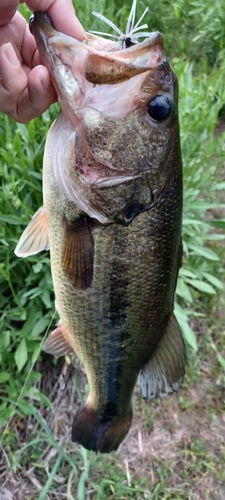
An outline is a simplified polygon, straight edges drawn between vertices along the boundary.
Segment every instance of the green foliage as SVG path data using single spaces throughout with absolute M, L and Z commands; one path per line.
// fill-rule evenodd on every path
M 0 176 L 2 181 L 0 205 L 0 302 L 0 362 L 3 373 L 11 372 L 11 377 L 0 386 L 0 397 L 9 396 L 13 405 L 16 398 L 36 357 L 44 333 L 50 321 L 53 309 L 54 300 L 48 255 L 44 254 L 34 258 L 21 261 L 14 254 L 15 247 L 21 234 L 34 212 L 42 203 L 41 166 L 46 133 L 51 123 L 55 109 L 45 113 L 42 117 L 30 122 L 27 126 L 15 123 L 2 115 L 0 119 L 0 158 Z M 0 422 L 8 417 L 12 408 L 5 411 L 5 403 L 0 408 Z M 27 387 L 27 391 L 41 375 L 33 372 Z M 15 376 L 21 371 L 19 378 Z
M 219 137 L 214 134 L 220 109 L 225 101 L 225 66 L 213 68 L 208 75 L 204 73 L 194 78 L 191 64 L 175 59 L 173 68 L 178 77 L 180 90 L 179 106 L 181 129 L 181 141 L 184 171 L 184 202 L 183 225 L 183 266 L 180 270 L 177 289 L 177 298 L 178 304 L 185 305 L 182 309 L 177 305 L 176 312 L 187 342 L 196 350 L 198 345 L 188 323 L 188 316 L 199 315 L 195 307 L 196 300 L 205 294 L 205 304 L 210 304 L 211 297 L 224 289 L 223 281 L 224 273 L 220 258 L 221 253 L 220 242 L 223 242 L 225 237 L 223 233 L 210 228 L 210 214 L 225 208 L 225 203 L 221 203 L 222 197 L 218 195 L 224 185 L 218 178 L 224 159 L 224 149 L 225 131 Z M 212 226 L 219 229 L 223 227 L 223 220 L 213 220 Z

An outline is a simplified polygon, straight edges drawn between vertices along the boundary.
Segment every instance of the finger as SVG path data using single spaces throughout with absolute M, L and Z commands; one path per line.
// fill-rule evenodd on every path
M 26 21 L 21 14 L 17 11 L 9 23 L 5 25 L 0 27 L 0 46 L 10 41 L 13 45 L 19 59 L 22 61 L 21 52 L 21 47 L 23 40 L 24 35 L 28 29 Z M 35 45 L 34 41 L 33 43 L 34 47 Z M 2 1 L 0 0 L 0 5 Z
M 51 104 L 57 100 L 56 95 L 51 83 L 48 70 L 43 66 L 37 66 L 26 75 L 18 60 L 11 43 L 6 43 L 0 49 L 0 110 L 10 116 L 18 122 L 25 123 L 44 112 Z M 30 70 L 27 67 L 27 72 Z
M 14 15 L 16 11 L 19 0 L 1 0 L 0 3 L 0 24 L 1 26 L 8 23 L 12 18 Z
M 11 43 L 6 43 L 0 47 L 0 110 L 8 114 L 10 114 L 16 106 L 18 100 L 21 94 L 26 87 L 27 83 L 27 77 L 18 59 L 14 49 Z
M 55 29 L 61 31 L 66 34 L 77 39 L 82 41 L 85 37 L 85 32 L 81 24 L 75 15 L 74 7 L 71 0 L 27 0 L 26 3 L 29 9 L 33 11 L 42 11 L 46 12 L 50 15 Z
M 16 108 L 11 115 L 12 118 L 22 123 L 25 123 L 45 112 L 53 102 L 57 101 L 57 97 L 53 87 L 50 80 L 50 76 L 48 71 L 45 67 L 40 65 L 31 70 L 28 76 L 28 84 L 26 88 L 22 94 L 19 100 Z

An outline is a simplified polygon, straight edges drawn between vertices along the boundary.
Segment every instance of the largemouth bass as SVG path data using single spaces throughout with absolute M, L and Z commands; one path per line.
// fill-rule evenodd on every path
M 181 264 L 182 166 L 179 136 L 177 82 L 165 58 L 161 33 L 155 32 L 140 44 L 125 43 L 125 50 L 117 43 L 89 34 L 80 42 L 54 30 L 50 18 L 45 14 L 38 12 L 31 17 L 30 26 L 45 66 L 49 69 L 62 111 L 49 130 L 44 154 L 43 175 L 43 205 L 34 216 L 17 245 L 16 254 L 23 257 L 50 248 L 52 278 L 60 321 L 45 343 L 44 349 L 56 356 L 75 353 L 83 364 L 88 380 L 90 392 L 86 402 L 76 413 L 72 427 L 72 439 L 90 450 L 106 453 L 117 449 L 129 430 L 132 420 L 132 394 L 137 378 L 143 397 L 150 399 L 177 391 L 183 379 L 185 367 L 185 349 L 180 329 L 173 312 L 175 287 L 179 268 Z

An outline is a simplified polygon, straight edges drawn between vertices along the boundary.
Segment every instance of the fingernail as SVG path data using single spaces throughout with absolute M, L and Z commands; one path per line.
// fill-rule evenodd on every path
M 41 84 L 44 91 L 48 93 L 52 91 L 52 87 L 51 83 L 49 79 L 49 77 L 41 79 Z
M 7 59 L 10 63 L 11 64 L 16 67 L 17 66 L 19 65 L 19 61 L 14 49 L 11 43 L 9 42 L 4 45 L 4 52 Z

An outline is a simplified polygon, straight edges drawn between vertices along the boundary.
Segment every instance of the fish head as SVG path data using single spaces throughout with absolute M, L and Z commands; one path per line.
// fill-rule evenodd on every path
M 49 70 L 64 117 L 76 132 L 75 149 L 75 168 L 70 173 L 66 181 L 61 179 L 65 191 L 69 193 L 68 183 L 75 185 L 80 197 L 86 200 L 86 212 L 101 222 L 117 221 L 128 225 L 136 215 L 155 206 L 166 187 L 176 176 L 181 164 L 179 141 L 178 109 L 177 100 L 177 80 L 165 58 L 162 35 L 158 32 L 151 33 L 147 39 L 126 49 L 122 49 L 115 43 L 94 35 L 86 34 L 86 38 L 81 42 L 56 31 L 48 15 L 37 11 L 30 20 L 30 29 L 36 40 L 43 62 Z

